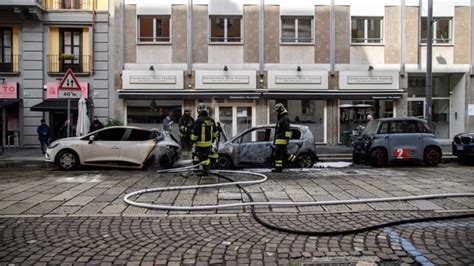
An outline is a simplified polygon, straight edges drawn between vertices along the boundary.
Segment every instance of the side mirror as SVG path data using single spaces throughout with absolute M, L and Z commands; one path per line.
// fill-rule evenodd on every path
M 90 135 L 92 136 L 89 136 L 89 142 L 87 143 L 91 144 L 94 140 L 95 136 L 94 138 L 94 135 Z

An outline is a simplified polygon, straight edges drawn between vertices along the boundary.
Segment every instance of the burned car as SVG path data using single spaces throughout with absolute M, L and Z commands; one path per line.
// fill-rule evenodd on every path
M 53 142 L 49 145 L 45 155 L 45 161 L 58 165 L 63 170 L 73 170 L 82 165 L 118 167 L 123 168 L 144 168 L 145 166 L 159 164 L 165 167 L 170 167 L 177 161 L 180 150 L 180 146 L 174 137 L 167 132 L 126 126 L 118 126 L 116 127 L 109 127 L 98 130 L 81 137 L 75 137 L 60 139 Z
M 227 169 L 235 167 L 271 166 L 274 161 L 274 147 L 273 140 L 275 129 L 275 125 L 262 125 L 247 129 L 219 145 L 219 158 L 217 162 L 217 167 L 223 169 Z M 312 133 L 308 127 L 299 125 L 291 125 L 292 135 L 288 147 L 288 152 L 296 155 L 295 165 L 289 167 L 296 167 L 307 168 L 312 167 L 317 160 L 314 138 Z
M 374 166 L 382 167 L 386 165 L 390 162 L 399 161 L 422 161 L 429 166 L 435 166 L 441 162 L 442 151 L 441 147 L 424 120 L 416 118 L 385 118 L 381 119 L 376 119 L 368 123 L 361 136 L 352 143 L 353 147 L 353 163 L 358 164 L 367 162 Z
M 460 160 L 474 160 L 474 132 L 464 132 L 466 133 L 461 133 L 456 135 L 453 139 L 452 146 L 452 151 L 453 155 L 457 156 Z

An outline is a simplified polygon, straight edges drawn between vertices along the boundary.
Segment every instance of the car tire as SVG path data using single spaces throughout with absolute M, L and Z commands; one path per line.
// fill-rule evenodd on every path
M 426 148 L 424 153 L 423 160 L 426 166 L 434 166 L 438 165 L 441 161 L 442 154 L 440 150 L 438 148 L 434 147 L 430 147 Z
M 78 168 L 80 163 L 78 155 L 74 151 L 70 150 L 62 150 L 57 157 L 57 164 L 61 170 L 70 171 L 70 170 L 74 170 Z
M 218 169 L 230 169 L 233 167 L 233 163 L 231 158 L 227 155 L 225 155 L 219 154 L 219 158 L 217 160 L 216 165 Z
M 308 153 L 303 153 L 299 155 L 298 156 L 296 159 L 296 166 L 300 168 L 311 168 L 313 167 L 316 160 L 314 156 Z
M 379 149 L 374 149 L 371 153 L 370 159 L 370 163 L 372 166 L 379 167 L 383 167 L 387 165 L 387 154 L 385 151 L 385 150 L 378 148 Z

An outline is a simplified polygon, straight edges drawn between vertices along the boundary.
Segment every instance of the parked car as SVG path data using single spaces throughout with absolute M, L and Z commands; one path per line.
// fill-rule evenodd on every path
M 435 166 L 441 162 L 442 152 L 442 148 L 427 125 L 426 121 L 416 118 L 384 118 L 382 119 L 376 119 L 368 123 L 362 134 L 357 140 L 352 143 L 353 147 L 353 162 L 357 164 L 368 162 L 374 166 L 386 166 L 389 162 L 400 161 L 423 161 L 426 165 Z
M 134 127 L 124 126 L 118 126 L 114 127 L 109 127 L 98 130 L 81 137 L 76 137 L 60 139 L 55 141 L 50 144 L 46 152 L 45 161 L 58 165 L 62 170 L 72 170 L 77 168 L 81 165 L 100 166 L 107 166 L 133 168 L 143 168 L 148 165 L 158 163 L 165 167 L 169 167 L 178 159 L 180 146 L 170 133 Z
M 452 151 L 453 155 L 457 156 L 459 160 L 474 160 L 474 132 L 466 132 L 458 134 L 453 138 L 452 147 Z
M 217 164 L 217 168 L 227 169 L 237 167 L 271 166 L 274 161 L 274 148 L 273 141 L 275 125 L 260 125 L 248 129 L 227 140 L 223 143 L 219 145 L 219 157 Z M 313 135 L 308 127 L 299 125 L 291 125 L 292 135 L 288 147 L 288 151 L 297 156 L 294 167 L 308 168 L 313 166 L 317 159 L 315 144 Z

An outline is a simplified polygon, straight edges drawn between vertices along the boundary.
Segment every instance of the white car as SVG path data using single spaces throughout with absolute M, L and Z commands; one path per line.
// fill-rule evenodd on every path
M 77 168 L 81 165 L 100 166 L 107 166 L 133 168 L 143 168 L 150 163 L 158 163 L 165 167 L 171 167 L 179 157 L 180 146 L 170 133 L 134 127 L 122 126 L 104 128 L 80 137 L 75 137 L 60 139 L 53 142 L 48 146 L 45 156 L 46 161 L 57 165 L 64 170 L 73 170 Z

